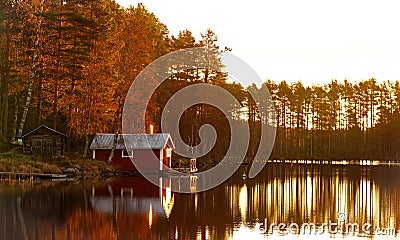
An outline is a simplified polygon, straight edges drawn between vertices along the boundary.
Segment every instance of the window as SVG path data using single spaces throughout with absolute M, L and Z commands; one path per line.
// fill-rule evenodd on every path
M 122 157 L 133 157 L 134 155 L 133 150 L 123 150 L 122 153 Z
M 167 148 L 166 151 L 166 157 L 169 157 L 170 158 L 172 154 L 172 150 L 169 148 Z

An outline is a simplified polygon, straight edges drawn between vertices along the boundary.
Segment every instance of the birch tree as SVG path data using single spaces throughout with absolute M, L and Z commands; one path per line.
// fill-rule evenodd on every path
M 31 67 L 31 72 L 29 77 L 29 81 L 25 103 L 23 107 L 23 111 L 22 115 L 17 134 L 17 138 L 19 139 L 21 138 L 25 123 L 28 111 L 30 106 L 33 88 L 34 82 L 34 80 L 36 76 L 36 67 L 38 55 L 39 44 L 40 38 L 40 34 L 42 22 L 42 12 L 43 14 L 45 0 L 41 0 L 40 3 L 38 19 L 36 29 L 36 33 L 35 37 L 33 53 Z M 23 142 L 19 142 L 20 144 Z

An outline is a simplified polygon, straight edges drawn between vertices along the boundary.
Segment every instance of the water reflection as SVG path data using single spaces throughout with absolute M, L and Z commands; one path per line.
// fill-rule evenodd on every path
M 244 184 L 241 188 L 239 194 L 239 207 L 241 216 L 241 220 L 244 222 L 246 222 L 247 209 L 248 205 L 248 193 L 246 184 Z
M 345 167 L 333 166 L 294 166 L 282 165 L 266 172 L 266 182 L 259 181 L 246 182 L 250 190 L 248 196 L 250 205 L 257 206 L 252 213 L 250 208 L 248 215 L 254 217 L 238 228 L 234 228 L 233 240 L 244 233 L 259 232 L 252 227 L 254 223 L 260 223 L 260 219 L 266 218 L 269 223 L 295 223 L 300 226 L 304 223 L 315 223 L 317 226 L 330 221 L 338 223 L 338 213 L 345 213 L 346 217 L 344 224 L 351 223 L 363 224 L 368 223 L 372 226 L 371 233 L 378 227 L 385 228 L 399 229 L 400 205 L 399 199 L 400 195 L 398 172 L 400 168 L 370 167 L 359 167 L 349 166 Z M 337 237 L 341 234 L 322 234 L 322 236 L 318 234 L 318 237 Z M 350 234 L 344 226 L 342 235 L 346 236 Z M 367 236 L 378 238 L 383 236 Z
M 156 214 L 164 216 L 168 218 L 173 208 L 174 202 L 174 195 L 171 191 L 170 184 L 171 186 L 171 179 L 160 178 L 160 183 L 162 188 L 156 186 L 144 179 L 134 177 L 136 178 L 125 178 L 115 179 L 102 186 L 92 187 L 90 199 L 90 204 L 93 210 L 97 212 L 109 214 L 137 213 L 138 214 L 144 213 L 151 217 L 150 212 Z
M 275 223 L 296 224 L 313 223 L 319 226 L 330 221 L 337 222 L 338 213 L 344 213 L 346 217 L 344 223 L 371 224 L 374 231 L 376 227 L 400 229 L 400 168 L 383 166 L 296 165 L 280 164 L 268 164 L 264 171 L 254 179 L 242 179 L 243 169 L 219 187 L 206 192 L 189 194 L 178 194 L 171 191 L 172 184 L 179 183 L 195 191 L 198 178 L 159 177 L 161 188 L 154 185 L 142 178 L 118 178 L 99 183 L 51 183 L 43 182 L 31 185 L 19 183 L 11 186 L 8 182 L 0 182 L 0 239 L 202 239 L 293 239 L 293 235 L 283 235 L 277 230 L 264 234 L 265 218 L 268 225 Z M 385 238 L 388 236 L 368 235 L 355 236 L 345 231 L 341 234 L 332 234 L 327 231 L 320 234 L 296 235 L 296 238 L 314 238 L 323 239 L 347 237 L 347 239 Z

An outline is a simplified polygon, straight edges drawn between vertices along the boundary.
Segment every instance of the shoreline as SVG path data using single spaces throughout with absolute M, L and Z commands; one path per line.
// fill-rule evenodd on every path
M 111 177 L 126 176 L 138 176 L 137 172 L 131 171 L 123 171 L 116 169 L 102 161 L 88 158 L 83 158 L 78 154 L 70 153 L 65 156 L 57 158 L 45 158 L 39 157 L 35 158 L 29 155 L 22 154 L 16 150 L 9 151 L 0 153 L 0 179 L 15 179 L 13 180 L 23 179 L 78 179 L 76 180 L 92 178 L 91 179 L 97 178 L 104 179 Z
M 16 149 L 12 149 L 8 151 L 0 153 L 0 180 L 10 179 L 15 180 L 69 180 L 73 181 L 77 180 L 94 179 L 106 179 L 112 177 L 118 177 L 141 176 L 137 171 L 125 171 L 116 169 L 102 161 L 89 158 L 83 158 L 76 153 L 69 153 L 65 156 L 57 158 L 35 158 L 29 155 L 22 154 Z M 318 165 L 356 166 L 375 166 L 400 167 L 400 160 L 390 160 L 386 159 L 380 160 L 354 159 L 355 160 L 339 159 L 286 159 L 269 159 L 266 164 L 281 163 L 279 164 Z M 209 160 L 200 164 L 199 168 L 205 170 L 218 164 Z M 252 165 L 253 160 L 246 159 L 239 163 L 243 166 L 248 165 Z M 186 160 L 177 158 L 177 160 L 185 164 Z

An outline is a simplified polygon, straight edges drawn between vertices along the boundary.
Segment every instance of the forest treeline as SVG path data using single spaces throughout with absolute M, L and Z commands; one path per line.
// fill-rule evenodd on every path
M 125 96 L 131 84 L 144 67 L 156 59 L 172 51 L 193 47 L 204 47 L 214 51 L 209 61 L 221 61 L 220 54 L 231 49 L 218 47 L 218 36 L 210 29 L 201 34 L 201 39 L 196 39 L 190 30 L 183 30 L 176 37 L 170 34 L 166 25 L 160 22 L 158 18 L 141 4 L 125 9 L 112 0 L 0 0 L 0 137 L 13 143 L 26 132 L 44 124 L 67 134 L 69 149 L 87 154 L 89 144 L 95 133 L 115 133 L 121 129 L 121 116 Z M 300 82 L 289 84 L 285 81 L 277 82 L 267 80 L 264 87 L 268 87 L 275 109 L 275 119 L 268 119 L 278 127 L 272 158 L 309 159 L 317 158 L 336 159 L 348 159 L 373 158 L 398 159 L 400 155 L 400 86 L 398 81 L 378 83 L 372 78 L 357 83 L 348 81 L 332 81 L 322 86 L 305 86 Z M 227 117 L 238 121 L 246 121 L 251 128 L 251 143 L 247 156 L 251 157 L 257 152 L 260 130 L 260 114 L 247 90 L 256 86 L 243 86 L 229 80 L 226 73 L 205 69 L 194 69 L 176 73 L 159 87 L 148 107 L 146 122 L 154 124 L 159 132 L 161 113 L 166 102 L 176 91 L 191 84 L 203 82 L 220 86 L 232 93 L 242 105 L 232 107 L 228 117 L 212 106 L 196 105 L 187 110 L 181 119 L 180 128 L 182 139 L 193 146 L 199 143 L 198 129 L 206 122 L 215 125 L 218 136 L 217 145 L 210 154 L 209 158 L 220 158 L 225 153 L 230 140 L 230 131 Z

